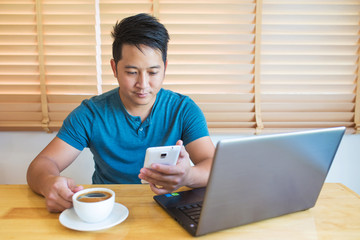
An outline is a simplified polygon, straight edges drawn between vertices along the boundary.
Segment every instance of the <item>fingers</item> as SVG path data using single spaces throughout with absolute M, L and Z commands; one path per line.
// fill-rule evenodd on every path
M 68 179 L 68 186 L 70 190 L 74 193 L 75 193 L 79 191 L 84 189 L 83 186 L 78 186 L 74 183 L 73 179 Z
M 159 191 L 154 191 L 156 189 L 162 189 L 161 191 L 171 192 L 177 189 L 182 186 L 182 179 L 184 175 L 184 171 L 182 169 L 178 169 L 173 167 L 174 169 L 170 168 L 166 168 L 166 172 L 165 170 L 161 172 L 151 169 L 143 168 L 140 172 L 139 177 L 154 185 L 152 189 L 155 193 L 159 193 Z M 163 165 L 160 166 L 163 167 Z
M 72 190 L 78 191 L 82 189 L 82 186 L 78 187 L 76 187 L 72 180 L 67 178 L 60 177 L 56 177 L 51 185 L 49 192 L 45 195 L 46 200 L 46 204 L 48 211 L 53 212 L 60 212 L 64 210 L 72 207 L 72 197 L 74 193 L 74 191 Z
M 140 171 L 140 175 L 138 176 L 142 179 L 147 180 L 152 180 L 151 182 L 158 184 L 161 182 L 173 181 L 174 183 L 179 182 L 175 179 L 180 178 L 182 178 L 185 174 L 185 169 L 178 167 L 174 166 L 170 166 L 158 164 L 154 164 L 151 169 L 147 168 L 142 168 Z
M 173 192 L 173 191 L 165 189 L 165 188 L 158 186 L 155 185 L 151 183 L 149 184 L 150 186 L 150 188 L 155 194 L 159 195 Z
M 60 212 L 64 210 L 72 207 L 72 201 L 69 193 L 64 193 L 64 190 L 57 192 L 57 190 L 53 190 L 46 198 L 46 202 L 47 208 L 50 212 Z
M 154 174 L 159 173 L 167 175 L 173 175 L 182 174 L 183 171 L 179 167 L 175 166 L 166 165 L 162 164 L 157 164 L 155 163 L 151 165 L 151 167 L 150 172 L 154 172 Z M 151 171 L 152 170 L 154 171 Z
M 84 187 L 82 186 L 75 186 L 75 187 L 71 189 L 73 193 L 75 193 L 84 189 Z

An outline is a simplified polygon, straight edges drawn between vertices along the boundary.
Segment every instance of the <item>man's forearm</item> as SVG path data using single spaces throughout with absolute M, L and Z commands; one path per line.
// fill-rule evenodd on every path
M 212 161 L 212 159 L 207 159 L 205 160 L 204 160 L 192 167 L 189 173 L 189 180 L 187 185 L 185 186 L 193 188 L 202 187 L 206 186 L 207 184 L 210 173 Z
M 28 184 L 33 191 L 39 194 L 44 195 L 44 189 L 49 180 L 50 177 L 55 177 L 60 175 L 60 172 L 57 166 L 54 162 L 47 158 L 46 157 L 38 156 L 30 165 L 27 172 L 27 180 Z

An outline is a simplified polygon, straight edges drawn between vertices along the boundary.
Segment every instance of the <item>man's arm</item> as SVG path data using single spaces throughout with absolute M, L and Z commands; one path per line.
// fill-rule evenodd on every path
M 139 177 L 149 182 L 152 190 L 157 194 L 162 194 L 171 192 L 183 186 L 194 187 L 202 187 L 207 185 L 209 175 L 215 150 L 214 144 L 212 143 L 211 138 L 207 136 L 198 139 L 188 144 L 185 149 L 183 146 L 176 166 L 170 166 L 158 164 L 152 164 L 151 169 L 142 168 L 140 172 Z M 190 166 L 190 158 L 194 165 L 195 166 Z M 178 141 L 177 145 L 182 145 L 182 141 Z
M 207 185 L 208 180 L 212 164 L 215 151 L 214 145 L 210 137 L 203 137 L 192 142 L 188 144 L 185 148 L 189 155 L 191 160 L 195 166 L 191 168 L 187 178 L 186 186 L 194 188 L 199 187 L 203 187 Z
M 81 190 L 83 187 L 76 187 L 72 179 L 60 176 L 61 171 L 62 171 L 74 161 L 81 151 L 78 150 L 57 137 L 55 137 L 43 151 L 33 160 L 28 169 L 27 174 L 27 178 L 28 184 L 33 191 L 44 196 L 46 199 L 46 203 L 47 207 L 50 212 L 59 212 L 72 206 L 72 202 L 71 198 L 74 192 Z

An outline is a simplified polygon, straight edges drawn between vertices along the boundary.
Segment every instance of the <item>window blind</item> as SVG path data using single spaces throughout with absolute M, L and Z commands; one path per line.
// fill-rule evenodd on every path
M 0 1 L 0 62 L 1 66 L 0 75 L 0 129 L 13 130 L 36 130 L 43 129 L 47 131 L 59 128 L 67 114 L 79 104 L 82 99 L 97 94 L 95 37 L 94 22 L 95 24 L 94 12 L 95 6 L 93 0 L 63 0 L 59 1 L 53 0 L 34 1 L 29 0 Z
M 158 16 L 168 29 L 171 35 L 171 39 L 169 47 L 169 54 L 167 76 L 163 87 L 191 96 L 203 111 L 209 126 L 213 131 L 238 129 L 247 130 L 255 127 L 254 95 L 254 65 L 255 13 L 256 5 L 253 1 L 175 1 L 165 0 L 160 2 Z
M 156 16 L 167 28 L 171 37 L 168 53 L 168 66 L 164 87 L 190 96 L 203 110 L 211 132 L 247 132 L 286 131 L 292 129 L 326 127 L 345 125 L 350 130 L 360 130 L 359 69 L 359 18 L 360 4 L 357 0 L 223 0 L 200 0 L 196 1 L 182 0 L 42 0 L 10 0 L 0 2 L 0 130 L 57 130 L 69 112 L 84 99 L 110 90 L 118 86 L 110 67 L 112 37 L 110 33 L 115 22 L 128 16 L 143 12 Z
M 36 4 L 30 0 L 15 0 L 13 1 L 4 1 L 0 2 L 0 129 L 6 129 L 21 128 L 25 126 L 32 128 L 41 128 L 41 122 L 42 118 L 40 85 L 38 67 L 37 37 L 36 8 Z
M 310 128 L 340 126 L 354 127 L 354 117 L 356 82 L 358 75 L 359 27 L 359 14 L 360 8 L 359 1 L 345 0 L 340 1 L 334 0 L 305 0 L 301 1 L 291 0 L 263 0 L 263 13 L 261 65 L 261 94 L 262 116 L 265 129 L 294 128 Z
M 59 128 L 67 115 L 72 110 L 84 99 L 98 94 L 97 85 L 96 58 L 95 16 L 95 5 L 93 0 L 42 0 L 42 14 L 43 42 L 44 54 L 45 61 L 44 62 L 49 115 L 50 120 L 49 125 L 50 128 Z

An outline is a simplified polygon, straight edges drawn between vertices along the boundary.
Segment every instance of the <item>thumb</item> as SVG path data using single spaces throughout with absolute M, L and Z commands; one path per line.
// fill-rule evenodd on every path
M 74 181 L 73 179 L 68 179 L 67 184 L 68 184 L 68 188 L 74 193 L 75 193 L 83 189 L 83 186 L 77 186 Z
M 182 140 L 178 140 L 176 143 L 176 145 L 184 146 L 183 145 L 183 141 Z
M 84 187 L 80 185 L 81 186 L 76 186 L 75 184 L 75 187 L 71 190 L 75 193 L 79 191 L 84 189 Z
M 181 148 L 177 163 L 181 163 L 179 162 L 183 161 L 183 158 L 186 158 L 187 153 L 184 146 L 183 147 L 183 142 L 182 140 L 178 140 L 176 143 L 176 145 L 182 146 L 181 147 Z

